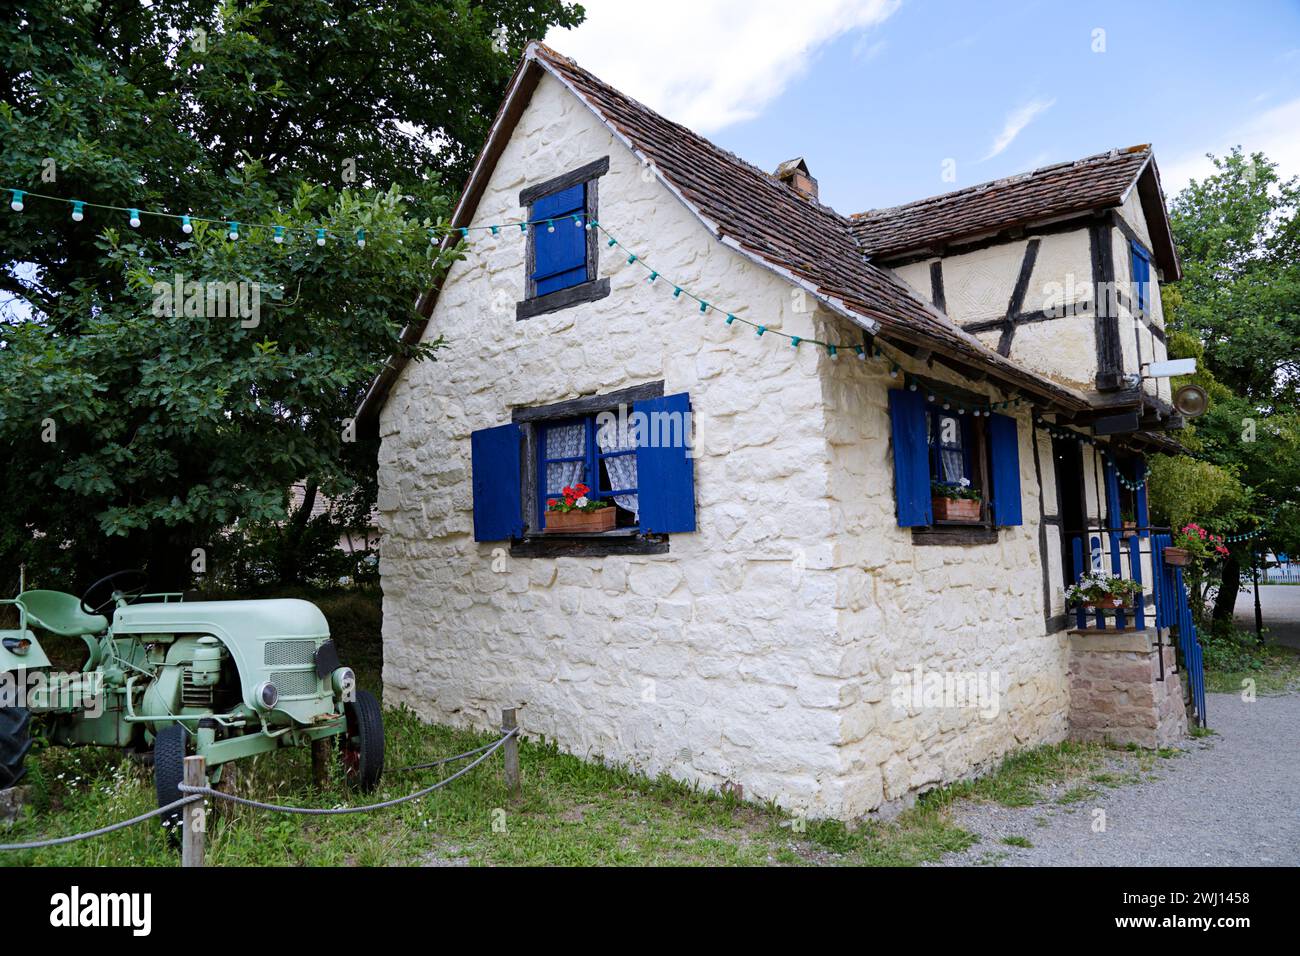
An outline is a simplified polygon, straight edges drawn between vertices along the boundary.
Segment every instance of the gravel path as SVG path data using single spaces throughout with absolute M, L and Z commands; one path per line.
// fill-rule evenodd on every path
M 1260 605 L 1264 625 L 1270 629 L 1271 639 L 1277 643 L 1300 649 L 1300 585 L 1260 585 Z M 1253 631 L 1255 625 L 1254 612 L 1254 593 L 1248 588 L 1239 595 L 1234 609 L 1236 623 L 1242 628 Z
M 1114 787 L 1096 786 L 1086 799 L 1070 803 L 1047 802 L 1034 807 L 1008 808 L 990 804 L 961 804 L 952 810 L 954 823 L 980 836 L 980 842 L 966 851 L 947 855 L 939 865 L 1108 866 L 1300 866 L 1300 694 L 1262 698 L 1247 704 L 1235 695 L 1209 694 L 1206 706 L 1214 736 L 1185 740 L 1185 752 L 1169 759 L 1147 759 L 1151 769 L 1142 782 Z M 1136 760 L 1116 755 L 1115 770 L 1132 773 Z M 1106 832 L 1093 833 L 1096 808 L 1105 810 Z M 1028 839 L 1032 849 L 1003 844 L 1005 837 Z M 1061 786 L 1047 800 L 1066 793 Z

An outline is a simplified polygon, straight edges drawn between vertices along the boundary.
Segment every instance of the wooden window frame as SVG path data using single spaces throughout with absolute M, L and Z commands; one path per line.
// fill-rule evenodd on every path
M 946 412 L 940 407 L 927 407 L 925 411 L 927 426 L 927 444 L 935 420 L 939 416 L 957 417 L 961 425 L 968 469 L 973 484 L 977 483 L 981 493 L 979 521 L 966 521 L 933 519 L 929 526 L 912 526 L 912 543 L 920 545 L 966 545 L 995 543 L 999 537 L 999 528 L 994 525 L 990 504 L 991 486 L 990 445 L 986 418 Z M 934 450 L 930 449 L 931 480 L 934 479 Z M 979 400 L 973 395 L 971 401 Z M 946 386 L 946 390 L 951 391 L 951 386 Z
M 596 229 L 586 228 L 586 280 L 538 297 L 534 278 L 536 254 L 536 225 L 527 230 L 525 258 L 525 298 L 516 305 L 516 321 L 551 313 L 583 303 L 596 301 L 610 295 L 609 277 L 599 278 L 599 235 Z M 598 179 L 608 172 L 610 157 L 606 156 L 547 181 L 526 188 L 520 192 L 519 203 L 525 210 L 525 221 L 532 222 L 534 204 L 551 195 L 580 184 L 585 184 L 585 222 L 598 222 Z
M 637 526 L 617 527 L 609 532 L 561 534 L 541 531 L 538 513 L 544 506 L 544 483 L 542 479 L 541 430 L 547 426 L 584 419 L 647 399 L 664 397 L 664 382 L 660 380 L 599 395 L 594 395 L 552 404 L 517 408 L 512 412 L 512 420 L 521 426 L 524 448 L 523 480 L 521 484 L 521 505 L 524 527 L 524 536 L 511 542 L 511 556 L 527 557 L 592 556 L 627 554 L 660 554 L 669 551 L 669 534 L 643 534 Z M 594 442 L 594 433 L 588 432 L 588 446 Z

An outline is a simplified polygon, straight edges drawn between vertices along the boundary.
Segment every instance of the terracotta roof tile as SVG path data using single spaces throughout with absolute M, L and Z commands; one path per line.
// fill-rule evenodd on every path
M 1149 146 L 1142 145 L 1041 168 L 1030 173 L 998 180 L 891 208 L 868 211 L 850 217 L 850 230 L 866 252 L 879 260 L 910 252 L 934 250 L 953 242 L 1041 220 L 1120 205 L 1152 155 Z

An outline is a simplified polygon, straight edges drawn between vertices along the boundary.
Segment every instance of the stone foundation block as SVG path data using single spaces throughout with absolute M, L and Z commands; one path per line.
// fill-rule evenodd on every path
M 1069 738 L 1080 741 L 1110 741 L 1123 745 L 1132 744 L 1151 749 L 1174 745 L 1188 733 L 1187 720 L 1183 700 L 1184 690 L 1172 645 L 1162 642 L 1154 628 L 1143 631 L 1116 631 L 1076 630 L 1070 632 L 1069 684 L 1070 688 Z

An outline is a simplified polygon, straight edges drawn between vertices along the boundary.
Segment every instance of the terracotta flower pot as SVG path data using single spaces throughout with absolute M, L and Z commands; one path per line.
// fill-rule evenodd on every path
M 548 510 L 545 514 L 545 533 L 596 533 L 612 530 L 615 526 L 617 508 L 611 506 L 589 511 L 578 511 L 564 512 Z
M 1163 551 L 1163 557 L 1164 563 L 1170 566 L 1183 567 L 1190 565 L 1193 560 L 1191 552 L 1186 549 L 1174 547 L 1166 547 Z
M 1126 603 L 1128 599 L 1112 595 L 1092 601 L 1085 601 L 1083 607 L 1091 610 L 1104 609 L 1128 609 L 1132 606 L 1128 603 Z
M 964 499 L 940 497 L 932 497 L 932 507 L 934 519 L 941 520 L 979 521 L 982 502 L 978 499 Z

